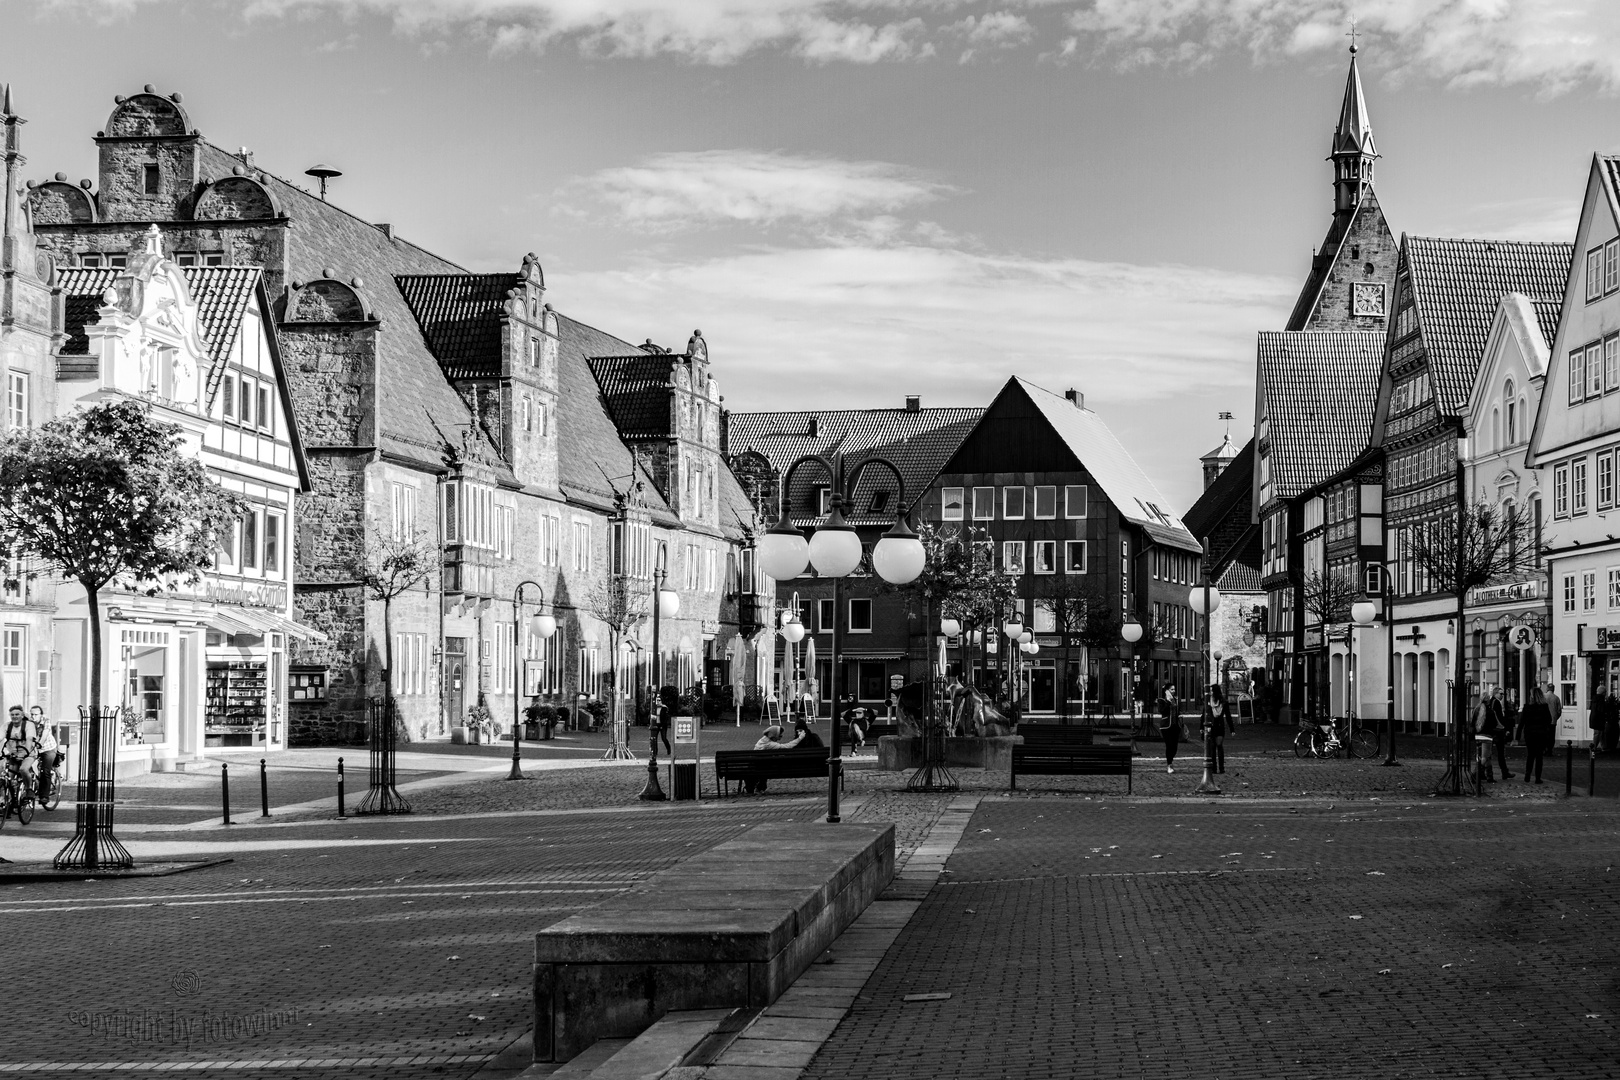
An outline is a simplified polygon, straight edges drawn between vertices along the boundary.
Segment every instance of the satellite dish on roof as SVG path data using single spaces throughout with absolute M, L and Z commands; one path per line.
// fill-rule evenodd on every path
M 327 183 L 329 179 L 339 177 L 343 175 L 341 171 L 323 163 L 319 163 L 305 170 L 305 174 L 317 178 L 319 182 L 319 188 L 320 198 L 325 202 L 327 195 Z

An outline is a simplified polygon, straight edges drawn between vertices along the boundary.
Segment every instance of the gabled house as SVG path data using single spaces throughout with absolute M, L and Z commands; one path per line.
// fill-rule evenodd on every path
M 1403 236 L 1390 328 L 1384 351 L 1371 443 L 1384 454 L 1384 498 L 1388 587 L 1392 599 L 1388 622 L 1393 628 L 1395 719 L 1439 728 L 1452 722 L 1455 702 L 1448 688 L 1470 668 L 1459 660 L 1463 629 L 1456 625 L 1457 601 L 1413 553 L 1422 535 L 1455 523 L 1459 505 L 1457 478 L 1459 442 L 1475 434 L 1467 426 L 1470 404 L 1502 297 L 1520 293 L 1533 303 L 1561 299 L 1568 279 L 1571 248 L 1569 244 L 1427 238 Z
M 941 468 L 919 509 L 919 518 L 942 526 L 983 530 L 989 561 L 1020 584 L 1017 610 L 1039 646 L 1017 688 L 1026 711 L 1035 715 L 1129 711 L 1132 689 L 1141 681 L 1157 690 L 1173 684 L 1184 699 L 1196 699 L 1201 681 L 1201 623 L 1188 603 L 1189 588 L 1198 582 L 1202 548 L 1167 500 L 1077 390 L 1058 394 L 1018 377 L 1009 380 Z M 1097 612 L 1096 625 L 1117 627 L 1128 615 L 1153 631 L 1138 657 L 1111 632 L 1105 645 L 1078 631 L 1060 635 L 1053 607 L 1063 599 L 1083 599 Z M 930 645 L 937 642 L 938 624 L 926 628 Z
M 1524 464 L 1534 418 L 1546 380 L 1550 342 L 1555 335 L 1561 302 L 1550 299 L 1533 299 L 1519 292 L 1502 296 L 1489 328 L 1479 371 L 1469 396 L 1466 423 L 1471 449 L 1466 467 L 1468 499 L 1497 507 L 1506 521 L 1528 523 L 1528 544 L 1514 551 L 1514 571 L 1500 581 L 1472 589 L 1466 601 L 1468 677 L 1477 686 L 1501 686 L 1510 700 L 1523 705 L 1532 686 L 1546 681 L 1551 633 L 1548 581 L 1543 553 L 1544 495 L 1541 489 L 1542 472 Z
M 1620 539 L 1620 509 L 1614 481 L 1620 440 L 1620 157 L 1596 153 L 1591 160 L 1565 288 L 1559 293 L 1560 314 L 1549 352 L 1547 373 L 1531 433 L 1525 464 L 1542 472 L 1542 488 L 1550 508 L 1545 541 L 1551 592 L 1550 674 L 1565 705 L 1555 738 L 1585 742 L 1591 737 L 1587 720 L 1596 686 L 1620 690 Z

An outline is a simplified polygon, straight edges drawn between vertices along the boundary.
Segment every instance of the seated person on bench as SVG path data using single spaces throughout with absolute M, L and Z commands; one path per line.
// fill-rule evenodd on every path
M 780 741 L 784 733 L 781 726 L 773 724 L 765 730 L 753 749 L 757 751 L 762 750 L 783 750 L 792 749 L 799 745 L 802 737 L 786 742 Z M 764 793 L 768 782 L 762 778 L 755 780 L 743 780 L 743 789 L 745 794 Z
M 795 718 L 795 727 L 796 737 L 793 744 L 802 749 L 812 749 L 823 748 L 825 744 L 819 735 L 809 729 L 805 716 L 801 715 Z

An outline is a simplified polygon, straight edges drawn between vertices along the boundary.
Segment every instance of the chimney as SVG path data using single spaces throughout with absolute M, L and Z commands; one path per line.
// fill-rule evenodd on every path
M 394 238 L 393 226 L 389 223 L 374 223 L 376 229 L 380 231 L 384 236 L 391 240 Z
M 905 396 L 905 411 L 910 412 L 920 412 L 920 396 L 912 395 Z
M 1084 395 L 1073 388 L 1066 390 L 1064 395 L 1065 399 L 1077 408 L 1084 409 Z

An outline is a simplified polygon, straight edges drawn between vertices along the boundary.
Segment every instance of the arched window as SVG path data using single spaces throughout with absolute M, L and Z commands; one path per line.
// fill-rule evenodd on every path
M 1514 380 L 1510 377 L 1505 381 L 1504 397 L 1506 413 L 1506 444 L 1511 446 L 1516 443 L 1518 437 L 1517 432 L 1518 413 Z

